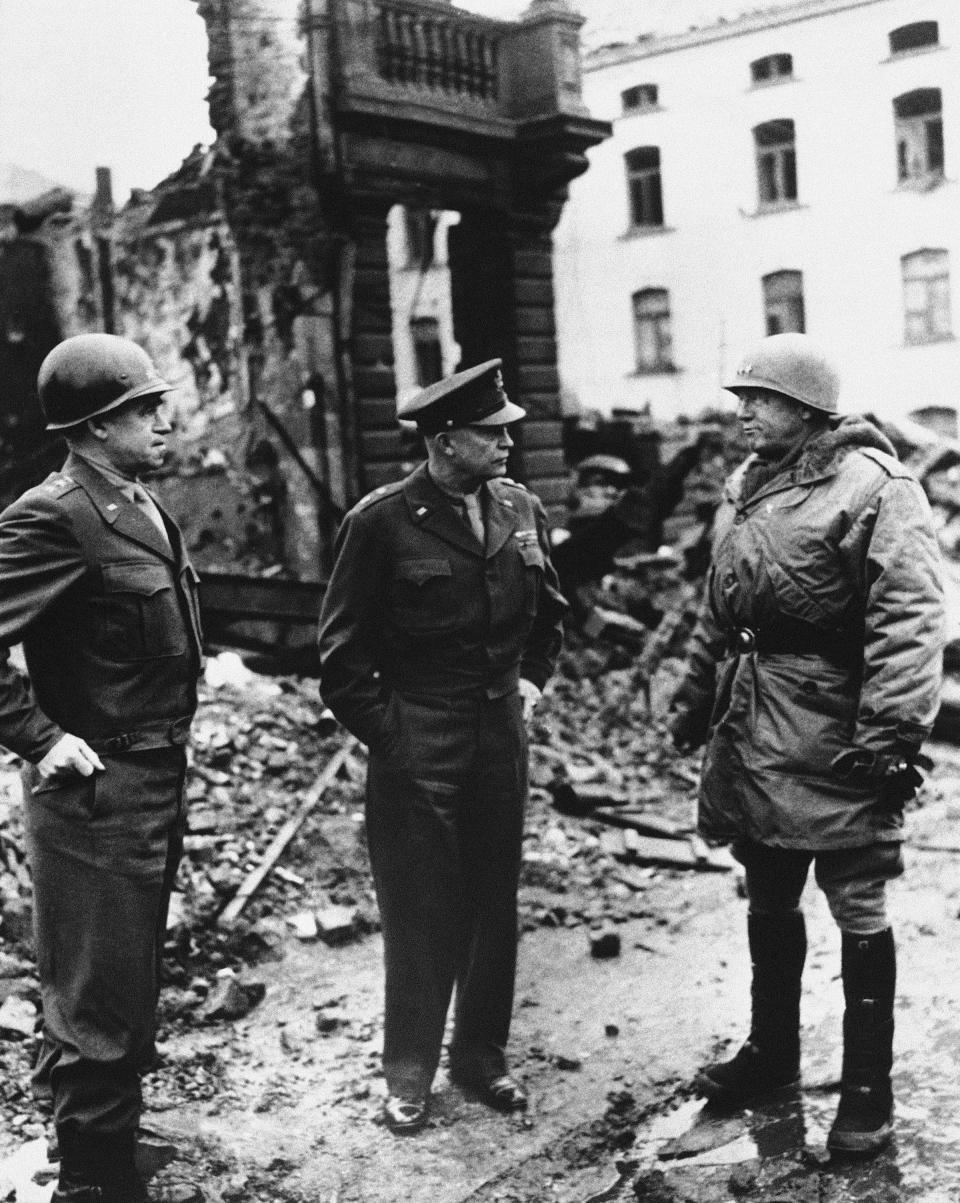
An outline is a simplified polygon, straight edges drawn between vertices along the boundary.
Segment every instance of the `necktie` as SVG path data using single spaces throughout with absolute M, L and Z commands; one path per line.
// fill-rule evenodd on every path
M 468 523 L 481 544 L 485 546 L 485 530 L 480 501 L 479 493 L 472 493 L 464 496 L 462 502 Z
M 169 536 L 162 516 L 157 505 L 149 494 L 141 485 L 134 483 L 131 487 L 129 495 L 131 499 L 149 519 L 163 537 L 165 543 L 169 546 Z

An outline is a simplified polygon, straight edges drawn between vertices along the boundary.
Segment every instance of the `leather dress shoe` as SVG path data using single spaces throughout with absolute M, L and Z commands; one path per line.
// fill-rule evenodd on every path
M 387 1127 L 395 1134 L 411 1134 L 422 1129 L 427 1121 L 428 1097 L 412 1099 L 396 1095 L 388 1095 L 383 1106 L 383 1116 Z
M 494 1077 L 481 1077 L 451 1072 L 451 1078 L 456 1084 L 476 1092 L 486 1104 L 501 1112 L 516 1112 L 526 1110 L 528 1105 L 528 1097 L 522 1086 L 509 1074 L 504 1074 Z

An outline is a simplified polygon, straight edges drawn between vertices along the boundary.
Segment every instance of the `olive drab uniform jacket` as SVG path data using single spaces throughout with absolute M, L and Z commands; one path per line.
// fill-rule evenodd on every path
M 197 700 L 196 685 L 201 663 L 201 636 L 195 574 L 172 521 L 169 543 L 139 508 L 85 460 L 71 454 L 62 469 L 12 503 L 0 516 L 0 647 L 7 649 L 22 640 L 31 687 L 11 667 L 4 649 L 0 669 L 0 743 L 36 764 L 66 732 L 82 737 L 97 751 L 114 752 L 184 743 Z
M 552 671 L 562 642 L 562 617 L 566 608 L 550 561 L 546 519 L 541 502 L 522 486 L 506 480 L 488 480 L 485 549 L 432 481 L 424 464 L 402 482 L 374 491 L 352 509 L 343 522 L 337 541 L 337 565 L 327 588 L 320 620 L 321 690 L 324 701 L 350 731 L 376 750 L 397 737 L 388 730 L 387 702 L 393 690 L 429 696 L 504 695 L 514 690 L 520 675 L 542 688 Z
M 706 836 L 729 841 L 742 837 L 773 846 L 818 850 L 859 846 L 901 838 L 902 811 L 880 804 L 879 783 L 841 781 L 833 766 L 837 757 L 851 749 L 887 755 L 918 748 L 931 729 L 938 709 L 945 624 L 939 550 L 928 503 L 918 481 L 895 457 L 888 441 L 873 424 L 851 415 L 804 445 L 796 462 L 754 490 L 749 486 L 753 457 L 731 475 L 717 516 L 712 562 L 687 674 L 674 705 L 692 707 L 715 689 L 699 797 L 701 830 Z

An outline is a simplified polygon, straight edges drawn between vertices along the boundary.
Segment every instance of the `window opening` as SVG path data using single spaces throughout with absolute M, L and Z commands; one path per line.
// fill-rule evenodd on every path
M 652 109 L 658 107 L 658 85 L 649 83 L 634 86 L 625 90 L 621 93 L 622 108 L 624 113 L 634 112 Z
M 625 158 L 627 171 L 630 205 L 630 218 L 633 226 L 654 227 L 663 225 L 663 205 L 659 147 L 641 147 L 628 152 Z
M 773 204 L 797 200 L 797 172 L 794 122 L 789 119 L 777 119 L 758 126 L 754 129 L 758 176 L 758 190 L 761 204 Z
M 925 344 L 951 337 L 950 285 L 948 252 L 943 249 L 923 249 L 901 258 L 904 294 L 905 340 L 909 344 Z
M 890 32 L 889 37 L 890 53 L 895 54 L 902 53 L 928 46 L 939 44 L 939 36 L 938 25 L 937 21 L 923 21 L 909 24 L 898 28 Z
M 894 111 L 898 181 L 904 181 L 944 174 L 944 144 L 940 88 L 925 88 L 901 95 L 893 100 Z
M 793 77 L 793 62 L 791 54 L 781 53 L 766 56 L 752 62 L 750 66 L 752 81 L 756 84 L 768 83 L 780 79 Z
M 792 332 L 804 332 L 805 326 L 802 273 L 795 270 L 783 270 L 763 276 L 762 282 L 766 328 L 767 335 Z
M 634 325 L 636 371 L 644 373 L 649 372 L 668 371 L 673 369 L 671 322 L 669 295 L 668 290 L 656 288 L 638 291 L 632 296 Z

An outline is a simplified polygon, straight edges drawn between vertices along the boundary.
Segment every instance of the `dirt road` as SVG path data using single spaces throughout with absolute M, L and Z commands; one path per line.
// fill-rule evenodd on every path
M 839 938 L 818 895 L 809 891 L 810 946 L 803 1003 L 804 1087 L 795 1096 L 751 1112 L 715 1117 L 684 1089 L 695 1067 L 745 1031 L 748 973 L 743 904 L 731 874 L 661 873 L 634 899 L 633 917 L 620 925 L 621 955 L 610 959 L 593 959 L 584 927 L 537 928 L 524 933 L 512 1052 L 532 1098 L 527 1116 L 501 1117 L 438 1077 L 430 1126 L 416 1137 L 395 1138 L 377 1122 L 383 1084 L 378 1072 L 381 949 L 378 936 L 335 948 L 289 940 L 283 959 L 256 968 L 268 989 L 262 1002 L 243 1020 L 168 1032 L 161 1048 L 165 1065 L 146 1082 L 147 1124 L 180 1151 L 153 1181 L 160 1198 L 187 1203 L 195 1183 L 209 1199 L 327 1203 L 532 1203 L 640 1199 L 669 1203 L 747 1198 L 780 1203 L 917 1200 L 934 1203 L 960 1198 L 960 1093 L 954 1055 L 960 1039 L 957 1003 L 960 960 L 958 852 L 929 849 L 960 846 L 960 752 L 938 744 L 936 779 L 923 808 L 911 813 L 907 878 L 892 891 L 900 955 L 896 1082 L 898 1122 L 895 1146 L 868 1165 L 828 1165 L 823 1146 L 834 1108 L 840 1060 Z M 49 1199 L 50 1187 L 29 1182 L 42 1143 L 8 1130 L 0 1142 L 0 1196 L 29 1203 Z

